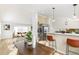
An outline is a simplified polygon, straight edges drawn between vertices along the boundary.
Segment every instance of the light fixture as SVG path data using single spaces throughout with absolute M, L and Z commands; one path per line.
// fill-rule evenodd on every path
M 79 21 L 79 19 L 77 15 L 76 14 L 76 8 L 77 4 L 73 4 L 74 10 L 73 19 L 72 17 L 73 20 L 71 21 Z
M 77 4 L 73 4 L 73 14 L 72 18 L 68 18 L 69 21 L 79 21 L 79 19 L 77 15 L 76 14 L 76 8 Z
M 54 13 L 55 8 L 51 8 L 53 9 L 53 18 L 52 22 L 55 22 Z
M 73 4 L 74 9 L 74 13 L 73 18 L 77 18 L 76 13 L 76 8 L 77 4 Z

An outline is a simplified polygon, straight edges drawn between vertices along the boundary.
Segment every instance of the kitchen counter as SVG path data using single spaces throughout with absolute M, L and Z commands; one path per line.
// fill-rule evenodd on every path
M 73 36 L 79 36 L 79 34 L 73 33 L 52 33 L 58 35 L 62 35 Z
M 73 36 L 79 36 L 79 34 L 73 33 L 47 33 L 50 34 L 58 35 L 62 35 Z
M 75 38 L 79 40 L 79 34 L 71 33 L 47 33 L 49 34 L 53 36 L 54 36 L 54 38 L 56 41 L 57 51 L 62 53 L 65 54 L 66 54 L 66 47 L 67 43 L 65 42 L 67 42 L 67 38 Z M 79 48 L 75 48 L 71 47 L 70 48 L 71 51 L 79 52 Z M 72 54 L 73 53 L 71 53 L 71 54 Z

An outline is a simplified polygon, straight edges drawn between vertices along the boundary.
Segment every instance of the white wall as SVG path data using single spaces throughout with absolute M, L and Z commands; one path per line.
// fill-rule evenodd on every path
M 10 6 L 9 4 L 6 5 L 6 4 L 2 4 L 2 5 L 0 5 L 0 15 L 1 17 L 0 18 L 2 21 L 6 21 L 6 22 L 12 22 L 12 23 L 20 23 L 20 24 L 31 24 L 31 17 L 32 17 L 33 9 L 31 9 L 31 5 L 16 5 L 16 4 L 11 4 Z M 29 7 L 28 7 L 29 6 Z M 28 8 L 27 7 L 28 7 Z M 32 11 L 31 10 L 32 10 Z
M 49 30 L 49 32 L 52 33 L 55 31 L 54 24 L 54 23 L 50 17 L 48 20 Z
M 16 23 L 18 24 L 14 23 L 6 22 L 2 22 L 1 25 L 1 37 L 2 39 L 9 38 L 13 38 L 14 27 L 17 26 L 32 26 L 29 24 L 25 25 L 27 24 L 20 24 Z M 4 25 L 6 24 L 10 24 L 10 30 L 4 30 Z
M 54 23 L 53 24 L 54 29 L 56 30 L 60 30 L 60 29 L 64 30 L 65 28 L 65 22 L 66 18 L 64 17 L 58 17 L 60 18 L 56 18 Z
M 14 29 L 13 31 L 14 26 L 27 26 L 27 25 L 31 26 L 32 24 L 32 17 L 33 11 L 29 11 L 28 8 L 30 7 L 26 8 L 24 6 L 28 7 L 26 6 L 28 5 L 10 5 L 6 4 L 8 5 L 0 5 L 0 14 L 1 18 L 0 16 L 1 30 L 1 37 L 2 39 L 7 38 L 12 38 L 13 37 L 13 33 Z M 4 25 L 6 24 L 10 24 L 10 30 L 4 30 Z M 32 8 L 31 10 L 33 10 Z M 24 8 L 25 8 L 25 9 L 24 10 Z
M 1 34 L 2 35 L 1 38 L 3 39 L 8 38 L 12 38 L 13 32 L 13 25 L 9 23 L 2 23 Z M 6 24 L 10 24 L 10 30 L 4 30 L 4 25 Z
M 49 23 L 52 25 L 48 25 L 51 27 L 50 32 L 55 31 L 53 30 L 65 29 L 65 25 L 66 17 L 71 17 L 73 14 L 73 6 L 70 4 L 66 4 L 60 5 L 62 4 L 58 5 L 60 4 L 56 5 L 51 4 L 53 5 L 46 5 L 48 4 L 42 5 L 18 5 L 14 4 L 16 5 L 0 5 L 0 17 L 1 15 L 0 20 L 2 24 L 3 22 L 2 26 L 3 28 L 3 25 L 7 23 L 11 24 L 12 27 L 16 22 L 17 26 L 18 24 L 21 25 L 31 25 L 32 23 L 32 17 L 35 13 L 35 11 L 38 11 L 39 14 L 45 15 L 49 17 L 49 19 L 51 15 L 52 17 L 52 6 L 55 6 L 56 7 L 55 12 L 55 19 L 56 21 L 52 23 Z M 69 22 L 68 20 L 68 26 L 67 24 L 68 29 L 69 27 L 78 28 L 79 28 L 79 26 L 77 25 L 79 25 L 78 21 L 76 22 Z M 77 7 L 77 12 L 76 12 L 78 17 L 79 13 L 78 15 L 79 11 L 79 9 L 78 11 L 79 7 L 78 9 Z M 1 30 L 4 31 L 1 33 L 5 33 L 6 31 Z M 47 19 L 46 21 L 44 22 L 48 23 Z M 46 19 L 48 18 L 44 18 Z
M 1 38 L 1 22 L 0 24 L 0 40 Z
M 60 17 L 55 19 L 57 21 L 53 22 L 51 23 L 53 24 L 49 23 L 52 25 L 51 28 L 52 26 L 55 31 L 68 29 L 71 28 L 79 29 L 79 18 L 78 20 L 72 19 L 72 16 L 71 19 L 66 17 Z M 50 22 L 51 22 L 51 21 L 50 20 Z
M 74 28 L 79 29 L 79 18 L 78 20 L 74 19 L 69 19 L 71 20 L 67 20 L 67 24 L 68 22 L 67 27 L 68 28 Z

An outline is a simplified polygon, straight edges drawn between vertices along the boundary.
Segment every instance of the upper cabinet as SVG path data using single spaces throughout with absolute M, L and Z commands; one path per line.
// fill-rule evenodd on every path
M 48 24 L 48 17 L 44 16 L 38 16 L 38 20 L 39 24 Z

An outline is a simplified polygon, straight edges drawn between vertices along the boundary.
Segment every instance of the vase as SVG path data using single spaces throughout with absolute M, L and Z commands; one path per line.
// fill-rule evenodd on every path
M 27 45 L 32 45 L 32 42 L 27 42 Z

